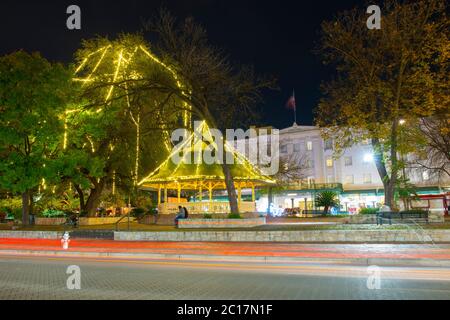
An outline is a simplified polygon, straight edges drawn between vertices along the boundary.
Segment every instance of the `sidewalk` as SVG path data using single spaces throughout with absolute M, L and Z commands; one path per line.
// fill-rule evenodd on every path
M 187 242 L 135 242 L 100 240 L 71 240 L 69 250 L 63 250 L 59 239 L 0 239 L 0 255 L 36 255 L 66 257 L 126 258 L 143 259 L 230 261 L 277 262 L 326 263 L 332 263 L 366 265 L 426 266 L 439 267 L 450 267 L 450 245 L 410 244 L 406 245 L 376 244 L 311 244 L 255 243 Z

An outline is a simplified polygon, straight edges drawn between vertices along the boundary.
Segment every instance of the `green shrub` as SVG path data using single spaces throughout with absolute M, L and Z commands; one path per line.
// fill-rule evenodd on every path
M 230 219 L 240 219 L 242 218 L 239 213 L 230 213 L 227 218 Z
M 67 214 L 63 211 L 54 209 L 47 209 L 42 212 L 42 216 L 48 218 L 65 217 L 66 215 Z
M 212 214 L 204 214 L 203 217 L 203 219 L 212 219 L 213 218 Z
M 135 217 L 135 218 L 139 219 L 143 217 L 145 215 L 146 211 L 144 208 L 133 208 L 131 212 L 131 216 Z
M 379 210 L 379 208 L 362 208 L 359 213 L 362 214 L 376 214 Z
M 0 200 L 0 212 L 1 212 L 5 213 L 7 218 L 10 219 L 14 218 L 15 219 L 20 220 L 22 216 L 22 199 L 19 197 L 13 197 L 15 198 L 1 199 Z
M 328 214 L 330 208 L 339 206 L 339 199 L 337 193 L 332 191 L 323 191 L 316 195 L 315 203 L 316 202 L 317 207 L 323 207 L 324 209 L 323 214 Z

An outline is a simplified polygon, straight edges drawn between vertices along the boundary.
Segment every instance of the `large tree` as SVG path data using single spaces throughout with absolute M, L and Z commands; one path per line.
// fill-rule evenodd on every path
M 220 49 L 209 43 L 205 29 L 190 18 L 180 22 L 165 10 L 161 10 L 159 15 L 146 23 L 145 27 L 155 41 L 153 49 L 165 64 L 175 72 L 182 85 L 173 82 L 165 83 L 153 78 L 146 78 L 147 82 L 143 84 L 142 89 L 157 87 L 163 92 L 174 95 L 183 101 L 178 108 L 192 114 L 194 118 L 205 120 L 210 128 L 224 129 L 247 125 L 257 117 L 256 104 L 261 101 L 261 94 L 264 89 L 273 88 L 274 83 L 273 79 L 258 77 L 254 72 L 253 68 L 248 66 L 237 66 L 231 63 L 229 58 Z M 222 160 L 222 165 L 231 212 L 238 213 L 239 211 L 233 179 L 229 166 L 226 162 Z
M 68 138 L 66 155 L 63 159 L 63 178 L 69 179 L 73 182 L 80 199 L 80 208 L 89 215 L 93 215 L 108 184 L 114 184 L 131 196 L 136 197 L 138 178 L 152 170 L 156 163 L 172 148 L 169 131 L 179 126 L 178 117 L 182 112 L 171 107 L 177 98 L 172 94 L 162 93 L 157 89 L 148 87 L 144 90 L 138 90 L 143 80 L 151 77 L 165 83 L 177 82 L 170 70 L 155 59 L 147 43 L 140 35 L 123 34 L 112 40 L 101 37 L 85 40 L 76 54 L 77 67 L 74 81 L 80 84 L 80 104 L 67 113 L 67 122 Z
M 442 66 L 445 54 L 448 49 L 448 25 L 445 2 L 441 0 L 409 1 L 386 0 L 382 9 L 381 30 L 369 30 L 366 26 L 367 15 L 365 8 L 358 8 L 340 13 L 332 20 L 323 23 L 318 51 L 325 63 L 335 66 L 336 76 L 322 86 L 324 96 L 321 100 L 317 112 L 317 124 L 324 128 L 324 136 L 334 139 L 337 154 L 347 147 L 366 139 L 370 140 L 373 146 L 375 163 L 384 185 L 386 205 L 395 207 L 394 196 L 400 169 L 403 164 L 398 155 L 399 151 L 406 153 L 414 150 L 415 144 L 406 143 L 399 133 L 399 121 L 404 122 L 410 126 L 416 124 L 420 119 L 434 114 L 449 106 L 442 104 L 438 94 L 446 84 L 442 83 Z
M 63 121 L 60 116 L 63 112 L 71 92 L 70 80 L 72 74 L 60 64 L 52 64 L 38 54 L 28 54 L 22 50 L 0 58 L 0 184 L 2 188 L 22 195 L 22 221 L 26 226 L 33 202 L 33 194 L 41 182 L 54 180 L 56 173 L 50 168 L 60 149 L 63 129 Z

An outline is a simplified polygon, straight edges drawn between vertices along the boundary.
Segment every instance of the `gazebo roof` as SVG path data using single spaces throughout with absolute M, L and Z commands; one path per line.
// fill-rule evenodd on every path
M 194 163 L 192 155 L 197 154 L 203 154 L 206 149 L 217 148 L 215 145 L 209 129 L 204 121 L 190 137 L 183 142 L 179 147 L 175 148 L 166 160 L 150 174 L 139 183 L 140 188 L 153 188 L 166 187 L 169 189 L 176 189 L 180 187 L 185 190 L 190 189 L 194 190 L 200 188 L 226 189 L 224 176 L 222 166 L 220 163 L 207 164 L 203 159 L 199 164 Z M 263 174 L 260 169 L 251 163 L 247 158 L 225 142 L 224 147 L 224 151 L 233 154 L 234 164 L 228 164 L 235 183 L 242 188 L 247 188 L 265 185 L 270 185 L 276 183 L 271 178 Z M 182 150 L 185 157 L 178 165 L 172 161 L 172 156 L 181 153 Z M 194 136 L 199 133 L 202 133 L 203 139 L 194 140 Z M 191 161 L 185 161 L 188 155 Z

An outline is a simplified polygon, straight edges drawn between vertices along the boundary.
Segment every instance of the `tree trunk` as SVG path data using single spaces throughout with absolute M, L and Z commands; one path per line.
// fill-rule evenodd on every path
M 226 187 L 227 190 L 230 207 L 230 213 L 239 213 L 239 209 L 238 205 L 236 192 L 233 179 L 230 168 L 229 168 L 228 164 L 224 163 L 222 165 L 222 169 L 224 174 Z
M 395 207 L 395 198 L 394 200 L 395 189 L 394 185 L 390 182 L 383 185 L 385 185 L 385 205 L 389 206 L 392 210 L 393 207 Z
M 325 206 L 324 209 L 324 213 L 325 215 L 328 214 L 329 206 Z
M 398 158 L 397 154 L 398 144 L 398 125 L 399 121 L 398 117 L 394 117 L 392 121 L 391 132 L 391 145 L 390 149 L 391 167 L 391 177 L 389 183 L 389 208 L 397 208 L 397 205 L 395 201 L 395 191 L 397 184 L 399 167 L 398 169 Z
M 98 206 L 101 194 L 103 190 L 104 184 L 104 179 L 101 179 L 99 183 L 92 178 L 92 182 L 95 187 L 90 189 L 90 194 L 85 202 L 84 193 L 82 189 L 79 185 L 74 185 L 77 192 L 79 196 L 80 209 L 80 213 L 83 212 L 87 213 L 88 216 L 95 216 L 97 206 Z
M 74 186 L 78 194 L 79 198 L 79 202 L 80 206 L 79 205 L 80 210 L 80 214 L 84 209 L 85 207 L 84 194 L 84 193 L 82 189 L 79 185 L 75 184 L 74 185 Z
M 26 191 L 22 193 L 22 224 L 25 225 L 29 225 L 30 204 L 30 196 L 28 191 Z
M 84 207 L 84 211 L 86 212 L 89 217 L 95 216 L 97 207 L 99 203 L 100 197 L 103 190 L 103 181 L 102 179 L 100 183 L 96 184 L 95 188 L 90 190 L 90 194 L 86 202 Z
M 391 182 L 391 179 L 388 174 L 385 164 L 383 155 L 383 151 L 381 147 L 381 144 L 377 138 L 372 138 L 372 142 L 374 157 L 374 161 L 378 172 L 383 183 L 384 188 L 385 200 L 385 205 L 391 207 L 394 202 L 394 186 Z
M 234 184 L 234 180 L 229 166 L 225 163 L 226 157 L 226 150 L 224 144 L 224 159 L 222 159 L 222 170 L 224 174 L 226 187 L 230 206 L 230 213 L 239 213 L 239 209 L 237 201 L 237 197 L 235 188 Z M 207 123 L 212 125 L 214 129 L 215 128 L 220 128 L 216 124 L 213 116 L 209 111 L 207 107 L 202 109 L 204 117 L 207 121 Z

